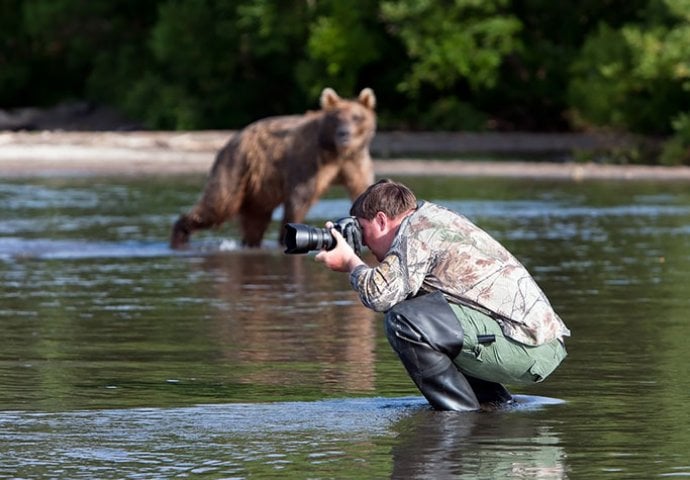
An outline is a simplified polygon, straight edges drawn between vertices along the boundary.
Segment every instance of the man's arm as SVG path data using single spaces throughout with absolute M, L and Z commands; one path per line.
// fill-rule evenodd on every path
M 365 264 L 355 253 L 348 243 L 344 239 L 340 233 L 335 228 L 330 228 L 330 231 L 336 240 L 336 246 L 331 250 L 323 250 L 315 256 L 315 260 L 322 263 L 328 268 L 334 271 L 343 272 L 352 272 L 357 266 Z

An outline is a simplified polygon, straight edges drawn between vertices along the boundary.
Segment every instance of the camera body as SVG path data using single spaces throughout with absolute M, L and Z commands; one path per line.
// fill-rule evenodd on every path
M 285 254 L 304 254 L 310 251 L 323 249 L 330 250 L 336 247 L 336 240 L 328 228 L 321 228 L 300 224 L 289 223 L 285 225 L 285 235 L 284 239 L 286 247 Z M 362 249 L 362 234 L 360 226 L 355 217 L 349 216 L 334 221 L 334 228 L 342 235 L 345 240 L 352 248 L 359 257 Z

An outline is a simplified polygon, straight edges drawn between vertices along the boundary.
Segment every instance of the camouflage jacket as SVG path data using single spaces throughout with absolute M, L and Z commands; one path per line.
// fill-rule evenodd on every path
M 403 220 L 390 249 L 381 263 L 375 267 L 358 266 L 350 275 L 351 284 L 358 293 L 364 305 L 376 311 L 387 311 L 397 303 L 420 294 L 441 290 L 448 300 L 487 313 L 500 324 L 505 335 L 526 345 L 539 345 L 571 334 L 553 309 L 544 293 L 522 264 L 498 242 L 463 216 L 430 202 L 421 202 L 416 211 Z

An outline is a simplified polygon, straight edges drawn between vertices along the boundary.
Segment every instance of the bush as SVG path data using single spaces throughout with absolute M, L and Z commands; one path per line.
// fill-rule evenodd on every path
M 684 112 L 680 114 L 673 120 L 672 124 L 675 132 L 673 136 L 664 143 L 659 159 L 659 163 L 663 165 L 690 165 L 690 114 Z
M 690 50 L 690 26 L 683 9 L 678 9 L 685 0 L 667 0 L 662 2 L 650 1 L 647 24 L 628 24 L 616 29 L 603 25 L 587 39 L 578 58 L 571 67 L 572 80 L 569 85 L 569 102 L 572 107 L 572 117 L 577 126 L 602 125 L 634 132 L 666 135 L 673 131 L 672 121 L 679 113 L 690 109 L 690 62 L 686 53 Z

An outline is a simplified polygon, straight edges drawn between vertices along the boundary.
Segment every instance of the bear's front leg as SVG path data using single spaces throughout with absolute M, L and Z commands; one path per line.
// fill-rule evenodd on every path
M 243 208 L 240 214 L 240 219 L 242 234 L 242 245 L 247 247 L 256 248 L 260 247 L 265 233 L 272 219 L 272 209 L 268 209 L 265 205 L 259 210 L 255 203 L 254 206 L 249 208 Z
M 312 205 L 305 200 L 301 200 L 296 201 L 291 199 L 284 203 L 284 214 L 280 230 L 279 241 L 281 245 L 285 245 L 285 226 L 289 223 L 303 223 L 307 213 Z

